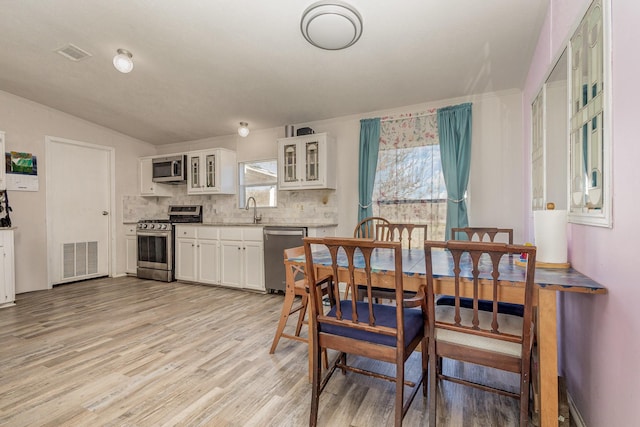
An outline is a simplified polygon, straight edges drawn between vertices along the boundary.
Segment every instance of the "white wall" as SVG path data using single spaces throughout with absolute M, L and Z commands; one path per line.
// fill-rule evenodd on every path
M 113 212 L 116 216 L 116 248 L 117 264 L 114 268 L 115 272 L 123 272 L 125 268 L 125 248 L 123 239 L 118 237 L 125 235 L 122 223 L 122 195 L 137 194 L 137 157 L 153 154 L 156 148 L 145 143 L 75 117 L 7 93 L 0 91 L 0 130 L 5 131 L 6 151 L 30 152 L 37 156 L 38 166 L 39 192 L 9 191 L 9 200 L 13 211 L 11 215 L 12 224 L 19 228 L 15 231 L 16 293 L 47 289 L 46 216 L 46 192 L 45 135 L 53 136 L 96 144 L 115 148 L 116 182 L 115 194 L 116 204 Z

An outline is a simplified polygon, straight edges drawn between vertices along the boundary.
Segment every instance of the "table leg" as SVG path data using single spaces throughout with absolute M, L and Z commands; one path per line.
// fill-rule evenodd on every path
M 548 290 L 540 288 L 538 292 L 538 312 L 537 335 L 538 343 L 540 354 L 539 364 L 540 380 L 540 419 L 542 427 L 558 425 L 558 364 L 557 338 L 556 291 Z

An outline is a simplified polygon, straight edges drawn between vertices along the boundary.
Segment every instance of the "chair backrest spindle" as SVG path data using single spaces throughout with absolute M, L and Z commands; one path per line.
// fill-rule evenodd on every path
M 506 235 L 506 243 L 513 245 L 513 229 L 508 228 L 486 227 L 463 227 L 457 228 L 455 227 L 451 229 L 451 236 L 450 240 L 461 240 L 461 232 L 462 236 L 466 236 L 469 241 L 478 241 L 482 242 L 488 240 L 490 242 L 495 242 L 496 236 L 501 240 L 501 235 Z

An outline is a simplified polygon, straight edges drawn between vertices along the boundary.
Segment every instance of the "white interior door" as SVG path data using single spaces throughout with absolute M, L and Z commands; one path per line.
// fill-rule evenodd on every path
M 112 218 L 111 214 L 113 195 L 113 148 L 52 137 L 46 137 L 46 173 L 48 254 L 49 285 L 109 275 L 110 271 Z

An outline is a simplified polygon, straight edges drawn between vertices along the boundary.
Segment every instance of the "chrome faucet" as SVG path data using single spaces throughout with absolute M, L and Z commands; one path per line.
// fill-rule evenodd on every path
M 253 201 L 254 209 L 253 222 L 254 224 L 258 224 L 262 219 L 262 214 L 258 215 L 257 212 L 257 204 L 255 198 L 252 196 L 248 198 L 245 206 L 245 210 L 249 210 L 250 206 L 250 201 L 254 200 Z

